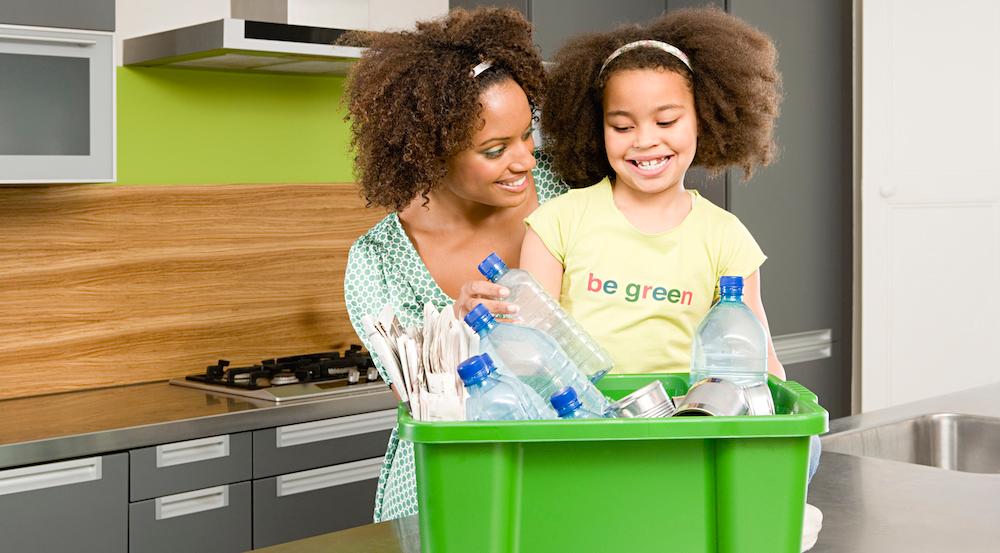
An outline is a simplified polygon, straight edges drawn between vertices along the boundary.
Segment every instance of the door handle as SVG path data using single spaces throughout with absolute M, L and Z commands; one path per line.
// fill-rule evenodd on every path
M 229 485 L 214 487 L 161 497 L 154 500 L 155 506 L 155 519 L 159 520 L 192 514 L 229 506 Z
M 218 436 L 161 445 L 156 447 L 156 467 L 158 468 L 201 461 L 229 456 L 230 447 L 230 435 Z
M 775 336 L 772 339 L 776 355 L 781 363 L 786 366 L 791 364 L 832 357 L 832 329 L 822 329 L 811 331 Z
M 60 45 L 73 45 L 81 47 L 88 47 L 96 45 L 97 41 L 81 39 L 77 39 L 50 37 L 29 36 L 21 35 L 8 35 L 0 34 L 0 40 L 25 42 L 46 43 Z
M 23 468 L 0 471 L 0 495 L 4 495 L 33 490 L 44 489 L 73 484 L 100 480 L 102 476 L 102 457 L 97 457 L 32 466 Z
M 384 458 L 373 458 L 337 465 L 278 476 L 276 480 L 276 495 L 280 497 L 378 478 Z
M 276 428 L 276 447 L 281 448 L 368 433 L 392 429 L 396 419 L 396 410 L 387 410 L 323 420 L 280 427 Z

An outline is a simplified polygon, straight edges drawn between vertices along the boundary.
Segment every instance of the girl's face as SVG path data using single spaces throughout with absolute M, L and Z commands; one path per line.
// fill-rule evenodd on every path
M 683 179 L 694 158 L 697 142 L 697 121 L 693 95 L 684 77 L 674 71 L 653 69 L 617 70 L 606 82 L 603 98 L 604 122 L 604 140 L 609 163 L 617 175 L 616 184 L 622 184 L 639 192 L 653 194 L 683 187 Z
M 507 79 L 488 88 L 481 93 L 482 114 L 481 127 L 472 135 L 472 146 L 448 160 L 444 185 L 448 191 L 462 199 L 495 207 L 515 207 L 522 204 L 534 188 L 531 171 L 536 163 L 533 156 L 534 144 L 532 136 L 532 114 L 526 94 L 515 81 Z

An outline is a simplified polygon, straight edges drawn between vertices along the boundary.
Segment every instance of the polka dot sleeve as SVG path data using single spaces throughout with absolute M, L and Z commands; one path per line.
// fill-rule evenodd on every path
M 377 316 L 381 306 L 388 302 L 389 294 L 383 275 L 380 259 L 363 239 L 360 239 L 350 247 L 344 282 L 345 300 L 350 321 L 357 335 L 361 340 L 364 346 L 371 354 L 377 369 L 386 384 L 391 384 L 391 380 L 381 361 L 371 347 L 361 321 L 365 314 Z

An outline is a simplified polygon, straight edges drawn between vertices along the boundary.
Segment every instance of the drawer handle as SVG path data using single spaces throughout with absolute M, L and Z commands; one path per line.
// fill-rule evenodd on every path
M 379 476 L 383 462 L 383 457 L 358 461 L 327 467 L 283 475 L 277 477 L 277 496 L 280 497 L 362 481 L 373 479 Z
M 214 487 L 155 498 L 155 519 L 159 520 L 192 514 L 229 506 L 229 485 Z
M 783 365 L 789 365 L 802 362 L 832 357 L 832 329 L 822 329 L 817 330 L 776 336 L 772 339 L 776 355 Z
M 276 446 L 280 448 L 311 443 L 362 434 L 392 429 L 396 419 L 396 410 L 388 410 L 285 426 L 276 428 Z
M 78 39 L 74 39 L 50 37 L 15 35 L 0 35 L 0 40 L 27 42 L 48 43 L 60 45 L 67 44 L 82 47 L 87 47 L 96 45 L 97 41 Z
M 0 472 L 0 495 L 4 495 L 33 490 L 44 489 L 73 484 L 100 480 L 102 476 L 102 457 L 94 457 L 7 470 Z
M 228 456 L 230 451 L 230 435 L 217 436 L 156 446 L 156 467 L 158 468 L 196 462 Z

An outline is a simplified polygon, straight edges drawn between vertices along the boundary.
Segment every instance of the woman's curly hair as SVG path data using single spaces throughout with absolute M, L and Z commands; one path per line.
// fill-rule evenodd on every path
M 664 69 L 684 75 L 693 93 L 697 113 L 698 145 L 692 165 L 703 166 L 714 174 L 729 166 L 741 167 L 748 179 L 756 167 L 769 164 L 776 153 L 773 131 L 782 95 L 781 77 L 777 69 L 777 53 L 771 38 L 743 21 L 716 8 L 695 8 L 668 12 L 646 26 L 630 25 L 608 32 L 583 35 L 567 43 L 555 56 L 556 67 L 549 76 L 549 90 L 542 111 L 542 127 L 546 141 L 545 149 L 552 155 L 554 170 L 572 187 L 583 187 L 614 176 L 604 147 L 602 93 L 609 76 L 616 71 L 628 69 Z M 690 57 L 691 71 L 673 55 L 654 48 L 635 48 L 617 57 L 600 73 L 601 66 L 610 54 L 627 43 L 646 39 L 654 39 L 674 45 Z
M 415 31 L 371 34 L 360 37 L 369 48 L 352 69 L 347 86 L 348 114 L 356 153 L 355 168 L 363 195 L 369 204 L 400 210 L 418 196 L 425 196 L 445 176 L 447 160 L 470 146 L 482 111 L 480 93 L 490 86 L 511 78 L 522 87 L 532 107 L 540 104 L 545 87 L 545 75 L 540 56 L 532 40 L 531 25 L 514 9 L 481 8 L 471 11 L 456 9 L 441 19 L 418 23 Z M 471 70 L 483 61 L 492 62 L 492 66 L 473 79 Z

